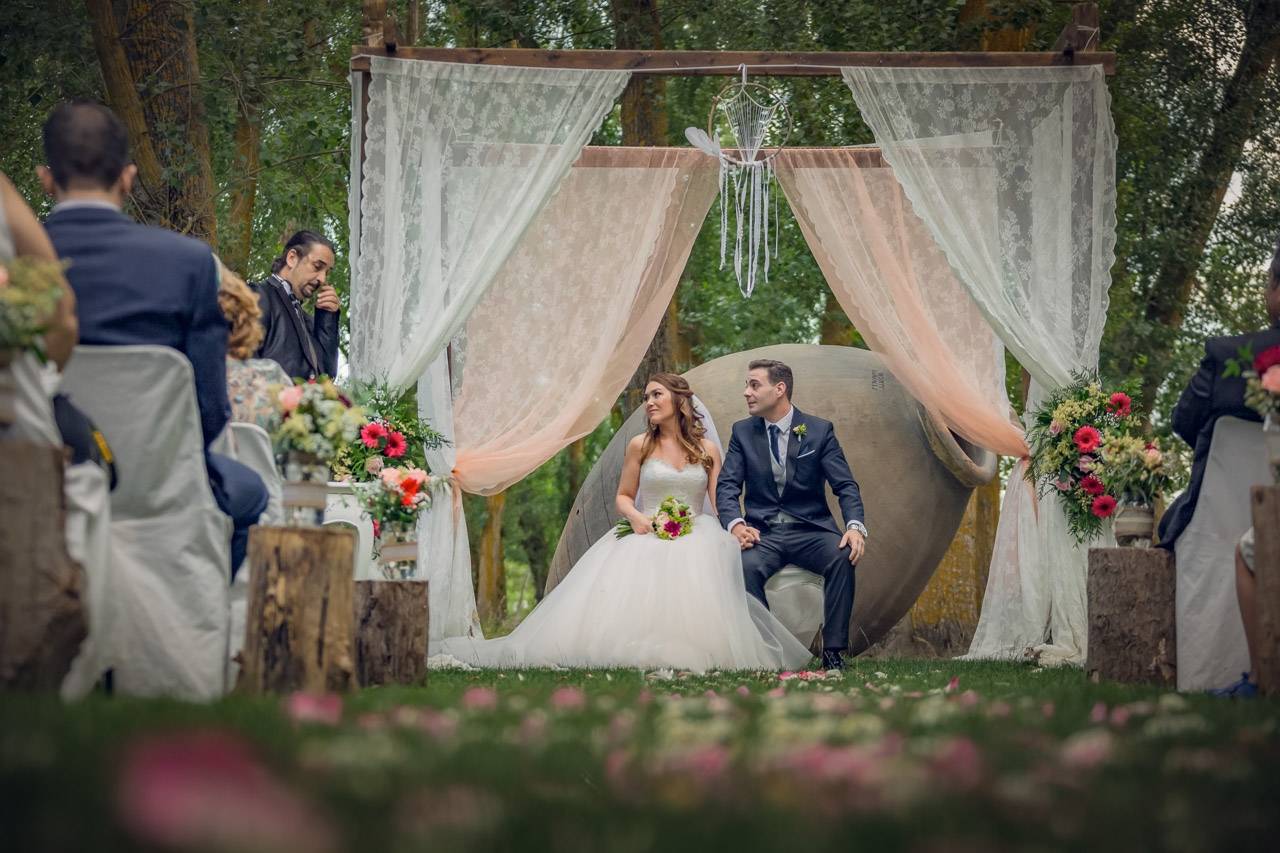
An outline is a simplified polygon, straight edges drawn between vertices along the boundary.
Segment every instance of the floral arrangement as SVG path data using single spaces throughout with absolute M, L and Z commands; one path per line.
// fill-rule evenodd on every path
M 298 380 L 296 385 L 284 387 L 273 386 L 271 390 L 276 399 L 282 419 L 273 436 L 276 453 L 282 456 L 292 452 L 310 455 L 322 463 L 330 464 L 339 457 L 356 438 L 366 419 L 363 409 L 352 404 L 326 376 L 315 380 Z
M 413 529 L 422 511 L 431 505 L 431 489 L 437 481 L 421 468 L 409 467 L 384 467 L 373 481 L 359 484 L 355 490 L 365 512 L 372 520 L 375 537 L 380 537 L 384 527 L 393 525 L 402 529 Z
M 356 390 L 356 397 L 367 416 L 359 431 L 359 440 L 348 445 L 334 465 L 338 478 L 361 482 L 375 481 L 388 466 L 406 466 L 411 469 L 427 469 L 425 453 L 428 448 L 436 448 L 446 443 L 444 437 L 430 426 L 429 422 L 418 417 L 412 392 L 396 392 L 384 383 L 373 383 Z
M 660 539 L 668 541 L 677 539 L 690 533 L 693 525 L 693 513 L 689 505 L 669 495 L 661 502 L 657 511 L 652 518 L 654 534 Z M 629 519 L 622 519 L 615 527 L 615 536 L 620 539 L 635 532 Z
M 1078 374 L 1072 383 L 1056 391 L 1035 413 L 1028 437 L 1032 457 L 1025 476 L 1038 487 L 1039 494 L 1056 493 L 1063 508 L 1072 534 L 1080 544 L 1094 538 L 1121 504 L 1151 506 L 1171 483 L 1164 452 L 1155 442 L 1137 434 L 1131 394 L 1126 390 L 1105 390 L 1095 375 Z
M 63 265 L 57 262 L 14 259 L 0 265 L 0 350 L 26 350 L 32 352 L 43 362 L 47 359 L 40 345 L 40 337 L 46 329 L 46 325 L 56 310 L 63 293 L 61 276 Z
M 1246 383 L 1244 402 L 1262 417 L 1274 419 L 1280 412 L 1280 346 L 1269 347 L 1254 357 L 1250 347 L 1246 346 L 1239 351 L 1239 357 L 1228 361 L 1223 376 L 1242 376 Z

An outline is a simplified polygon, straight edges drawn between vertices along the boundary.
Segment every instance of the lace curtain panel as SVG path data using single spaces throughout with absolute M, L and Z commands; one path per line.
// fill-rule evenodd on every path
M 372 61 L 362 186 L 359 194 L 362 219 L 351 303 L 351 357 L 356 379 L 382 378 L 398 388 L 414 383 L 462 326 L 512 249 L 616 100 L 629 78 L 629 72 L 485 66 L 373 57 Z
M 520 480 L 568 444 L 591 431 L 605 417 L 640 362 L 662 319 L 717 189 L 717 164 L 697 151 L 672 149 L 586 148 L 549 203 L 539 212 L 452 344 L 451 360 L 440 355 L 419 383 L 419 409 L 455 441 L 429 453 L 431 470 L 453 472 L 452 495 L 440 496 L 420 527 L 420 572 L 432 582 L 430 638 L 479 636 L 465 519 L 456 507 L 462 491 L 494 495 Z
M 632 376 L 656 332 L 717 189 L 717 163 L 692 149 L 588 148 L 547 205 L 540 212 L 468 320 L 464 343 L 454 348 L 456 478 L 466 491 L 490 496 L 504 490 L 601 423 Z
M 846 68 L 841 72 L 863 116 L 912 204 L 994 331 L 1033 376 L 1029 407 L 1034 409 L 1046 389 L 1066 384 L 1074 371 L 1095 368 L 1105 319 L 1115 238 L 1115 137 L 1103 72 L 1097 65 L 1043 68 L 946 69 Z M 1083 663 L 1086 654 L 1085 549 L 1075 547 L 1056 501 L 1039 501 L 1016 479 L 1007 488 L 981 620 L 969 655 L 975 657 L 1018 657 L 1033 648 L 1045 662 Z
M 1022 429 L 1013 420 L 1005 389 L 1004 349 L 964 287 L 959 282 L 923 222 L 914 214 L 893 174 L 874 149 L 785 149 L 775 160 L 777 177 L 823 274 L 846 313 L 870 345 L 907 389 L 954 431 L 978 445 L 1006 455 L 1022 456 L 1027 452 Z

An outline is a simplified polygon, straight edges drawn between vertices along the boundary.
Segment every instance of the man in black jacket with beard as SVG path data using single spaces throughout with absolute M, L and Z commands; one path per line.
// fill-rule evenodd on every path
M 265 281 L 252 285 L 260 302 L 265 335 L 255 356 L 276 360 L 290 377 L 309 379 L 322 375 L 333 377 L 337 371 L 340 303 L 336 291 L 325 281 L 335 262 L 334 248 L 329 240 L 313 232 L 303 230 L 293 235 L 286 244 L 282 254 L 273 265 L 273 274 Z M 315 314 L 304 311 L 303 304 L 315 296 Z

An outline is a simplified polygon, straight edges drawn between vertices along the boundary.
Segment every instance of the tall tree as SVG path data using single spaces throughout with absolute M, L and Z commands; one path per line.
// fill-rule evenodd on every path
M 1167 375 L 1167 360 L 1157 356 L 1171 352 L 1174 332 L 1181 327 L 1209 241 L 1229 187 L 1247 145 L 1259 132 L 1259 111 L 1265 99 L 1275 99 L 1277 81 L 1273 72 L 1280 49 L 1280 0 L 1250 0 L 1243 16 L 1244 42 L 1212 119 L 1208 138 L 1198 156 L 1196 167 L 1180 181 L 1172 196 L 1180 200 L 1165 236 L 1166 253 L 1153 278 L 1143 314 L 1159 350 L 1146 356 L 1141 365 L 1144 400 L 1154 400 Z M 1133 359 L 1125 366 L 1132 369 L 1138 359 Z
M 188 0 L 127 0 L 119 4 L 104 0 L 87 0 L 95 45 L 103 73 L 108 101 L 126 123 L 140 173 L 133 199 L 143 220 L 206 239 L 216 245 L 217 223 L 208 129 L 206 124 L 196 40 L 193 3 Z

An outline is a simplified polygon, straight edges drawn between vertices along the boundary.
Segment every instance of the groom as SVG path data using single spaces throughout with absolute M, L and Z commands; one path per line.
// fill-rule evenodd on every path
M 790 403 L 794 386 L 792 369 L 775 359 L 750 362 L 744 395 L 751 418 L 735 423 L 716 488 L 717 512 L 722 523 L 740 542 L 746 590 L 767 606 L 765 588 L 766 580 L 790 563 L 824 576 L 823 668 L 842 668 L 841 653 L 846 650 L 854 593 L 854 570 L 864 551 L 867 534 L 861 495 L 830 422 L 801 412 Z M 843 532 L 834 522 L 825 500 L 824 484 L 831 484 L 846 522 Z M 738 504 L 745 484 L 745 519 Z

